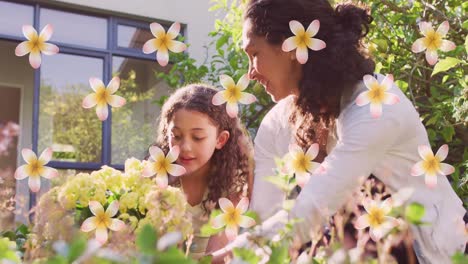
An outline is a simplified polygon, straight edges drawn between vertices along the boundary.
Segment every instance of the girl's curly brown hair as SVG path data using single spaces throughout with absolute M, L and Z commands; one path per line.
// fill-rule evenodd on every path
M 181 109 L 196 111 L 205 114 L 217 128 L 219 133 L 224 130 L 228 131 L 230 135 L 228 140 L 221 149 L 216 149 L 211 158 L 211 165 L 208 183 L 208 194 L 206 199 L 201 202 L 206 213 L 209 213 L 209 201 L 217 202 L 222 197 L 238 197 L 242 192 L 245 185 L 249 184 L 249 180 L 253 170 L 253 164 L 251 160 L 253 148 L 249 137 L 246 130 L 240 122 L 239 117 L 232 118 L 228 116 L 224 105 L 217 106 L 212 104 L 212 98 L 219 91 L 205 84 L 191 84 L 178 90 L 170 96 L 163 106 L 158 125 L 156 143 L 166 154 L 169 150 L 168 127 L 176 112 Z M 175 176 L 170 181 L 171 186 L 180 184 Z
M 334 121 L 340 114 L 340 103 L 343 93 L 348 93 L 360 82 L 365 74 L 372 74 L 376 64 L 369 58 L 361 40 L 368 32 L 372 18 L 369 14 L 369 10 L 349 3 L 338 4 L 334 9 L 327 0 L 250 0 L 244 15 L 244 19 L 251 19 L 254 34 L 264 37 L 271 45 L 281 45 L 284 40 L 292 35 L 289 25 L 290 20 L 296 20 L 306 27 L 315 19 L 320 20 L 320 29 L 314 37 L 325 41 L 327 47 L 319 51 L 308 50 L 309 55 L 307 63 L 302 66 L 302 77 L 298 84 L 299 91 L 293 112 L 290 117 L 290 122 L 296 126 L 296 140 L 303 148 L 312 142 L 318 142 L 321 148 L 322 158 L 327 138 L 326 130 L 334 125 Z

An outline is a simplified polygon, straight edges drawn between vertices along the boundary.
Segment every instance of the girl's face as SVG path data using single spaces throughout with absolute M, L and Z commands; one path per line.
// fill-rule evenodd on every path
M 229 138 L 229 132 L 225 131 L 218 133 L 218 129 L 207 115 L 196 111 L 181 109 L 176 111 L 172 120 L 169 124 L 168 128 L 170 147 L 177 145 L 180 147 L 180 153 L 176 163 L 183 166 L 189 175 L 199 171 L 204 173 L 208 172 L 210 164 L 209 162 L 215 150 L 222 148 Z

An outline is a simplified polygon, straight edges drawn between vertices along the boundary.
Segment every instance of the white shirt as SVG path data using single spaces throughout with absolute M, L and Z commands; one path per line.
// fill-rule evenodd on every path
M 361 81 L 347 102 L 342 103 L 342 110 L 336 122 L 336 131 L 337 141 L 329 144 L 336 144 L 324 161 L 325 173 L 313 174 L 297 198 L 295 205 L 291 213 L 294 218 L 302 218 L 306 220 L 298 224 L 296 231 L 304 242 L 309 240 L 309 230 L 319 227 L 327 213 L 332 214 L 338 210 L 361 184 L 363 178 L 367 178 L 371 173 L 381 180 L 392 193 L 404 187 L 412 187 L 415 191 L 409 202 L 417 202 L 424 205 L 426 213 L 422 220 L 431 223 L 431 226 L 411 226 L 416 240 L 415 250 L 421 263 L 446 263 L 455 250 L 464 250 L 467 239 L 463 219 L 465 212 L 462 202 L 455 193 L 446 177 L 438 176 L 437 186 L 432 190 L 425 185 L 424 176 L 413 177 L 410 173 L 412 166 L 421 159 L 418 153 L 418 145 L 429 145 L 426 131 L 415 108 L 398 87 L 394 86 L 388 91 L 399 96 L 400 102 L 394 105 L 383 105 L 382 117 L 376 119 L 371 116 L 369 105 L 359 107 L 353 102 L 359 94 L 367 89 Z M 255 174 L 251 206 L 252 210 L 256 211 L 263 220 L 277 212 L 285 198 L 281 190 L 272 184 L 263 180 L 264 177 L 273 175 L 274 157 L 283 157 L 288 151 L 288 146 L 293 139 L 288 121 L 294 97 L 290 96 L 280 101 L 265 117 L 261 124 L 255 139 Z M 379 83 L 384 77 L 379 74 Z

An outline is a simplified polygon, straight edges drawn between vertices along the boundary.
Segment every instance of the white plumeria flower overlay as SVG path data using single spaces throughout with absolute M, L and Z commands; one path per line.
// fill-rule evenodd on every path
M 359 94 L 355 101 L 358 106 L 362 106 L 370 104 L 370 111 L 373 118 L 379 118 L 382 114 L 382 104 L 392 105 L 397 103 L 401 100 L 397 95 L 387 92 L 392 88 L 393 84 L 393 75 L 387 74 L 380 84 L 377 79 L 371 75 L 365 75 L 363 78 L 364 83 L 368 90 Z
M 89 207 L 91 211 L 94 216 L 89 217 L 83 222 L 81 227 L 81 231 L 85 232 L 89 232 L 96 229 L 96 239 L 99 243 L 104 244 L 108 239 L 108 234 L 107 229 L 114 231 L 119 231 L 125 227 L 125 223 L 118 219 L 111 218 L 116 215 L 119 209 L 119 205 L 118 201 L 113 201 L 104 212 L 103 206 L 99 202 L 95 201 L 89 201 Z
M 449 24 L 447 20 L 441 23 L 436 32 L 434 30 L 431 23 L 423 21 L 419 23 L 419 27 L 421 32 L 424 36 L 423 38 L 420 38 L 415 41 L 412 46 L 412 51 L 415 53 L 426 51 L 425 56 L 427 61 L 430 65 L 434 65 L 438 60 L 438 55 L 437 50 L 441 49 L 440 50 L 445 52 L 450 51 L 456 48 L 456 45 L 452 41 L 444 40 L 443 38 L 447 34 L 449 29 Z
M 245 74 L 238 80 L 237 85 L 230 76 L 226 75 L 220 75 L 220 81 L 221 85 L 226 89 L 219 92 L 214 95 L 211 102 L 215 105 L 219 105 L 227 103 L 226 108 L 228 115 L 232 118 L 236 117 L 238 113 L 238 103 L 247 104 L 251 104 L 257 100 L 255 96 L 249 93 L 243 92 L 247 87 L 249 83 L 249 79 L 247 74 Z
M 248 228 L 255 225 L 255 220 L 250 217 L 243 215 L 247 210 L 249 203 L 248 199 L 244 196 L 239 202 L 235 208 L 231 201 L 226 198 L 219 198 L 219 204 L 221 209 L 223 213 L 215 217 L 212 222 L 212 227 L 216 229 L 223 228 L 221 227 L 226 226 L 226 230 L 225 231 L 226 235 L 229 240 L 234 240 L 238 234 L 238 230 L 239 226 L 241 227 Z
M 41 53 L 48 55 L 53 55 L 59 53 L 59 49 L 55 44 L 46 43 L 51 37 L 53 33 L 53 29 L 52 25 L 48 24 L 42 29 L 40 34 L 38 35 L 36 30 L 30 25 L 23 25 L 22 29 L 24 36 L 29 40 L 21 42 L 16 48 L 15 51 L 15 56 L 23 56 L 29 53 L 29 60 L 30 64 L 34 69 L 38 69 L 41 64 Z
M 142 173 L 143 177 L 150 177 L 156 174 L 156 181 L 159 187 L 164 188 L 168 187 L 168 174 L 175 176 L 179 176 L 184 174 L 187 172 L 183 166 L 177 164 L 173 164 L 177 159 L 179 155 L 180 151 L 179 146 L 173 146 L 168 153 L 166 157 L 162 150 L 156 146 L 152 146 L 149 150 L 150 154 L 149 162 L 144 168 Z
M 388 216 L 392 208 L 391 203 L 390 197 L 382 202 L 373 200 L 369 198 L 365 198 L 362 203 L 367 213 L 360 216 L 357 220 L 355 224 L 355 229 L 363 229 L 367 227 L 371 227 L 369 232 L 370 236 L 374 241 L 378 241 L 397 225 L 396 218 Z
M 425 175 L 425 182 L 428 187 L 433 188 L 437 185 L 437 175 L 443 175 L 445 176 L 453 173 L 455 170 L 453 166 L 445 163 L 440 163 L 445 160 L 448 154 L 448 145 L 444 143 L 439 149 L 435 156 L 429 146 L 423 145 L 418 147 L 418 152 L 423 160 L 419 161 L 412 167 L 411 172 L 411 176 L 416 176 Z
M 282 51 L 288 52 L 296 49 L 296 57 L 299 63 L 304 64 L 308 61 L 308 48 L 315 51 L 318 51 L 326 47 L 326 43 L 319 39 L 313 38 L 319 30 L 320 24 L 319 20 L 314 20 L 308 27 L 306 31 L 303 26 L 299 21 L 291 20 L 289 24 L 291 30 L 295 36 L 290 37 L 285 40 L 282 45 Z
M 17 168 L 14 176 L 16 180 L 21 180 L 29 176 L 28 183 L 29 187 L 32 192 L 39 192 L 41 183 L 40 178 L 41 176 L 47 179 L 51 179 L 58 176 L 58 172 L 56 169 L 45 166 L 51 159 L 53 152 L 51 148 L 46 148 L 41 154 L 38 159 L 34 152 L 31 149 L 25 148 L 21 150 L 23 158 L 27 164 L 21 166 Z
M 317 156 L 319 152 L 319 146 L 317 143 L 313 143 L 305 153 L 298 145 L 294 144 L 289 146 L 289 152 L 286 157 L 286 162 L 288 169 L 285 171 L 293 171 L 295 174 L 297 183 L 302 189 L 309 180 L 312 173 L 320 167 L 320 163 L 314 162 L 313 161 Z
M 91 108 L 96 106 L 96 113 L 99 119 L 102 121 L 106 120 L 108 116 L 108 105 L 111 105 L 113 107 L 119 107 L 124 106 L 126 102 L 125 98 L 113 94 L 118 90 L 120 85 L 120 81 L 119 77 L 115 77 L 111 80 L 106 88 L 101 80 L 97 78 L 91 77 L 89 80 L 90 85 L 94 92 L 90 94 L 85 97 L 82 103 L 82 108 Z
M 180 23 L 174 22 L 166 33 L 162 25 L 158 23 L 151 23 L 150 28 L 152 33 L 155 38 L 149 40 L 145 43 L 143 47 L 143 51 L 146 55 L 157 51 L 156 57 L 158 62 L 161 66 L 166 66 L 169 61 L 169 50 L 176 53 L 183 52 L 188 47 L 182 42 L 174 40 L 178 35 L 180 31 Z

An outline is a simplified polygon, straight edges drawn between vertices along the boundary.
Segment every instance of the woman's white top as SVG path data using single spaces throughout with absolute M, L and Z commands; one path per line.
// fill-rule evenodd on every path
M 372 174 L 381 180 L 391 192 L 407 187 L 415 188 L 409 202 L 417 202 L 425 205 L 426 213 L 422 220 L 432 224 L 428 226 L 411 226 L 416 240 L 415 250 L 421 263 L 446 263 L 455 250 L 464 250 L 467 239 L 463 218 L 466 210 L 445 176 L 438 176 L 437 186 L 431 189 L 425 185 L 424 176 L 412 177 L 410 172 L 413 165 L 422 159 L 418 153 L 418 145 L 429 145 L 427 134 L 418 114 L 412 104 L 398 87 L 394 86 L 388 91 L 399 96 L 400 102 L 394 105 L 383 105 L 382 116 L 378 119 L 371 117 L 369 105 L 357 106 L 354 102 L 356 97 L 368 88 L 361 82 L 347 99 L 342 100 L 342 110 L 336 122 L 335 130 L 330 133 L 327 149 L 328 155 L 324 160 L 325 172 L 313 174 L 298 196 L 294 207 L 291 213 L 293 217 L 306 219 L 297 225 L 296 232 L 304 242 L 309 240 L 309 230 L 320 227 L 324 217 L 337 211 L 368 176 Z M 294 141 L 288 120 L 294 97 L 289 96 L 278 103 L 263 119 L 255 139 L 255 174 L 251 207 L 264 220 L 279 210 L 285 198 L 283 193 L 275 185 L 263 180 L 267 176 L 272 176 L 275 165 L 274 158 L 284 156 L 288 151 L 288 145 Z M 379 83 L 385 76 L 378 75 Z

